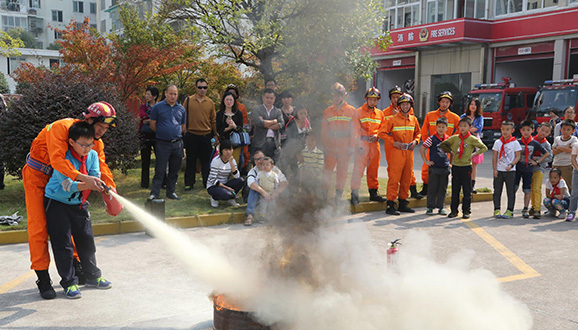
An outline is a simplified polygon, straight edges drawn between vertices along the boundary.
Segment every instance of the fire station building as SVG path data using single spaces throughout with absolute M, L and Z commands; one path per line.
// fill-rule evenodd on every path
M 475 84 L 501 82 L 502 77 L 510 77 L 516 87 L 537 87 L 546 80 L 571 78 L 578 73 L 578 0 L 386 0 L 387 24 L 392 40 L 391 46 L 384 52 L 377 49 L 372 49 L 372 56 L 379 66 L 373 83 L 385 95 L 378 107 L 385 108 L 390 104 L 386 92 L 396 84 L 414 95 L 416 116 L 423 117 L 425 113 L 437 109 L 436 94 L 449 89 L 454 95 L 455 102 L 452 109 L 460 115 L 463 111 L 462 98 Z

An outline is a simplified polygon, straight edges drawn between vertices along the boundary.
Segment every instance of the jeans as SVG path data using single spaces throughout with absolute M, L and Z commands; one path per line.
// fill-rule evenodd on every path
M 150 167 L 151 155 L 155 148 L 156 140 L 144 140 L 141 150 L 141 188 L 148 188 L 150 179 Z
M 445 201 L 446 194 L 449 178 L 450 171 L 449 168 L 445 168 L 429 167 L 428 171 L 429 173 L 429 181 L 427 195 L 427 208 L 432 209 L 436 208 L 443 209 Z
M 506 186 L 507 196 L 507 210 L 513 212 L 515 203 L 515 192 L 514 188 L 516 171 L 505 172 L 501 171 L 498 171 L 498 175 L 493 179 L 494 191 L 493 200 L 494 206 L 494 210 L 501 210 L 501 199 L 503 188 L 504 182 Z
M 451 213 L 458 213 L 458 208 L 460 201 L 460 193 L 463 189 L 462 212 L 467 214 L 471 213 L 471 200 L 472 182 L 471 178 L 472 170 L 472 166 L 458 166 L 454 165 L 452 168 L 452 184 L 451 207 Z
M 186 159 L 185 182 L 185 186 L 193 186 L 196 182 L 197 159 L 201 162 L 201 170 L 203 187 L 207 187 L 207 182 L 210 170 L 211 155 L 213 149 L 211 143 L 212 134 L 198 135 L 187 132 L 184 138 L 184 143 L 187 155 Z
M 571 187 L 572 185 L 572 191 L 569 203 L 569 212 L 575 213 L 578 207 L 578 172 L 574 168 L 573 172 L 572 181 Z
M 243 188 L 244 184 L 244 180 L 241 178 L 236 178 L 228 181 L 225 185 L 229 187 L 234 189 L 235 193 L 234 195 L 228 190 L 222 187 L 214 186 L 208 188 L 207 190 L 208 192 L 214 200 L 229 200 L 234 199 L 239 191 Z
M 257 204 L 257 203 L 261 197 L 260 193 L 252 189 L 249 189 L 249 193 L 248 197 L 246 210 L 245 214 L 248 215 L 254 215 L 255 208 Z
M 166 194 L 168 196 L 174 193 L 178 176 L 178 172 L 181 166 L 183 155 L 183 141 L 181 140 L 171 143 L 170 141 L 160 140 L 156 140 L 156 154 L 155 173 L 151 190 L 151 194 L 159 197 L 162 183 L 168 166 Z
M 73 249 L 75 244 L 82 267 L 87 279 L 92 280 L 96 279 L 101 276 L 101 271 L 96 265 L 96 259 L 95 254 L 96 250 L 90 218 L 88 210 L 89 203 L 87 202 L 81 205 L 70 205 L 51 199 L 45 197 L 44 204 L 45 204 L 48 234 L 50 235 L 52 248 L 57 269 L 61 279 L 60 283 L 63 288 L 78 284 L 78 280 L 73 265 Z M 72 241 L 71 234 L 74 238 L 74 246 Z

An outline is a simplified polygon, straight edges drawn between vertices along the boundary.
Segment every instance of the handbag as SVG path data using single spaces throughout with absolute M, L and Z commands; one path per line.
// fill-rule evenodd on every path
M 229 139 L 232 144 L 234 148 L 241 146 L 246 146 L 251 144 L 250 137 L 248 133 L 243 129 L 239 131 L 231 133 Z

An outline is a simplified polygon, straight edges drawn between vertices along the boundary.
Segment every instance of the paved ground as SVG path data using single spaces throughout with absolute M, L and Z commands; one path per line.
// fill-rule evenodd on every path
M 212 325 L 212 305 L 207 297 L 212 288 L 190 275 L 183 264 L 171 256 L 159 240 L 139 233 L 122 235 L 97 237 L 98 263 L 115 286 L 109 291 L 84 289 L 82 299 L 74 301 L 66 300 L 58 287 L 56 300 L 44 301 L 39 298 L 34 282 L 35 276 L 29 269 L 27 244 L 3 245 L 0 249 L 0 329 L 210 329 Z M 501 282 L 504 290 L 529 307 L 534 321 L 534 329 L 578 329 L 578 287 L 574 282 L 578 268 L 578 223 L 569 223 L 556 219 L 527 220 L 519 217 L 509 220 L 491 219 L 492 202 L 474 203 L 472 222 L 434 216 L 426 217 L 422 208 L 416 214 L 397 217 L 385 216 L 382 212 L 359 214 L 335 220 L 345 231 L 361 227 L 367 229 L 374 245 L 383 252 L 392 238 L 405 237 L 412 228 L 428 233 L 432 239 L 432 249 L 436 261 L 444 262 L 455 252 L 465 248 L 474 251 L 471 268 L 482 267 L 491 271 Z M 238 244 L 255 244 L 267 231 L 262 225 L 249 228 L 240 225 L 231 225 L 183 230 L 191 240 L 235 249 Z M 482 179 L 491 184 L 488 167 L 483 166 L 480 171 Z M 53 265 L 50 271 L 54 279 L 58 278 Z M 521 197 L 515 207 L 519 214 Z
M 2 261 L 0 276 L 0 329 L 210 329 L 212 317 L 212 306 L 207 297 L 212 289 L 189 275 L 182 263 L 170 256 L 159 240 L 138 233 L 122 235 L 97 237 L 99 265 L 115 286 L 109 291 L 83 290 L 83 298 L 75 301 L 65 300 L 61 289 L 57 288 L 58 298 L 51 301 L 42 301 L 36 292 L 33 273 L 28 270 L 28 249 L 26 244 L 0 246 Z M 381 251 L 385 251 L 387 242 L 393 238 L 405 237 L 410 229 L 418 229 L 432 236 L 434 257 L 444 263 L 449 255 L 464 248 L 475 252 L 472 262 L 472 268 L 482 267 L 488 269 L 504 282 L 503 287 L 508 293 L 529 306 L 534 320 L 534 329 L 578 329 L 578 288 L 573 281 L 578 268 L 578 255 L 577 224 L 552 219 L 528 220 L 518 218 L 511 220 L 495 220 L 488 217 L 492 207 L 490 202 L 473 204 L 473 222 L 468 225 L 460 220 L 437 217 L 425 217 L 421 208 L 418 214 L 393 218 L 385 216 L 382 212 L 352 215 L 353 222 L 337 220 L 347 230 L 362 225 L 369 230 L 373 242 Z M 262 227 L 247 228 L 240 225 L 187 229 L 186 233 L 191 239 L 206 243 L 231 245 L 236 244 L 253 244 L 266 230 Z M 52 266 L 51 272 L 56 279 L 56 270 Z

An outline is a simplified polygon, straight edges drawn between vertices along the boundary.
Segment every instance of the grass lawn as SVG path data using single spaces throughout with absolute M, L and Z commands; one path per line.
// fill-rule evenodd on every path
M 183 200 L 178 201 L 166 199 L 165 209 L 166 217 L 191 216 L 201 214 L 219 213 L 236 211 L 241 213 L 244 209 L 244 204 L 238 207 L 224 206 L 215 209 L 210 206 L 210 198 L 205 189 L 201 189 L 198 183 L 202 181 L 199 173 L 194 191 L 185 192 L 183 183 L 184 173 L 180 172 L 176 192 Z M 22 181 L 8 175 L 5 179 L 6 188 L 0 191 L 0 215 L 10 215 L 17 212 L 25 218 L 16 226 L 0 226 L 0 230 L 11 230 L 26 229 L 26 209 L 24 192 Z M 150 189 L 144 189 L 140 187 L 140 168 L 132 169 L 125 175 L 117 171 L 113 172 L 119 194 L 138 205 L 143 206 L 150 193 Z M 128 212 L 124 211 L 116 217 L 108 216 L 101 195 L 94 192 L 89 196 L 91 218 L 93 223 L 114 222 L 134 220 Z M 363 178 L 360 193 L 361 201 L 368 201 L 368 192 L 365 178 Z M 387 179 L 379 178 L 380 187 L 379 192 L 385 198 Z M 343 198 L 349 199 L 349 187 L 350 177 L 348 177 Z M 334 188 L 330 187 L 329 194 L 330 199 L 334 196 Z M 491 192 L 488 188 L 476 189 L 481 192 Z M 417 188 L 421 191 L 421 182 Z M 163 189 L 161 196 L 165 193 Z M 237 201 L 240 202 L 240 196 Z

